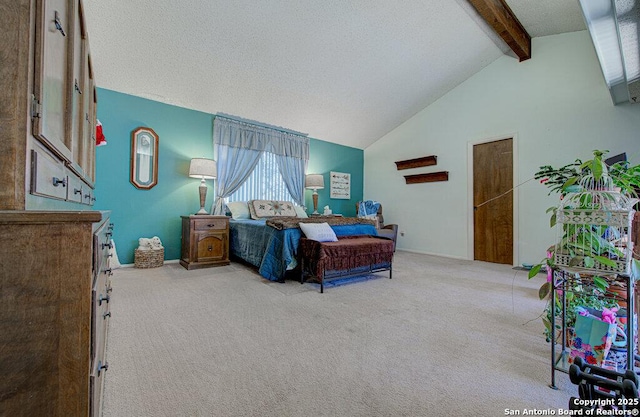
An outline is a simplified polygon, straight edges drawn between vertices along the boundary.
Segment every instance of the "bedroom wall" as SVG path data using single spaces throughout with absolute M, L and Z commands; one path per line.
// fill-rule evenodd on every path
M 516 188 L 515 201 L 517 212 L 516 263 L 536 263 L 545 255 L 545 249 L 554 242 L 555 232 L 550 228 L 546 209 L 558 203 L 557 196 L 547 196 L 547 189 L 532 178 L 541 165 L 561 166 L 577 158 L 590 159 L 593 149 L 610 150 L 609 156 L 625 151 L 633 163 L 640 163 L 640 104 L 613 106 L 587 31 L 532 39 L 532 59 L 519 63 L 516 59 L 506 56 L 500 58 L 389 133 L 365 150 L 365 197 L 379 200 L 383 204 L 386 223 L 398 223 L 405 236 L 399 236 L 398 248 L 413 251 L 473 260 L 472 235 L 468 227 L 472 218 L 472 186 L 468 180 L 468 151 L 471 144 L 492 139 L 514 137 L 514 184 L 523 184 Z M 403 174 L 449 170 L 449 182 L 406 185 Z M 438 166 L 397 172 L 394 161 L 437 154 Z
M 199 209 L 198 180 L 188 177 L 189 162 L 192 157 L 213 157 L 212 132 L 213 115 L 104 89 L 98 89 L 98 118 L 101 122 L 108 144 L 96 149 L 96 210 L 111 210 L 115 229 L 114 238 L 120 262 L 124 264 L 134 263 L 134 251 L 139 237 L 159 236 L 165 247 L 165 260 L 179 259 L 181 242 L 181 215 L 193 214 Z M 308 172 L 324 174 L 326 188 L 319 191 L 319 206 L 329 204 L 335 213 L 355 216 L 355 203 L 363 196 L 363 174 L 364 160 L 363 151 L 311 138 Z M 131 131 L 140 126 L 151 127 L 159 136 L 159 163 L 158 184 L 150 190 L 139 190 L 130 183 L 130 161 Z M 352 173 L 352 200 L 330 200 L 328 187 L 331 170 Z M 214 181 L 208 180 L 207 209 L 211 208 L 214 196 Z M 311 191 L 306 190 L 307 207 L 312 207 Z

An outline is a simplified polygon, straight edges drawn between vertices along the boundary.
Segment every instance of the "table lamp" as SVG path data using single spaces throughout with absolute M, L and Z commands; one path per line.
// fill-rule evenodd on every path
M 324 179 L 322 174 L 308 174 L 305 178 L 305 188 L 314 190 L 312 195 L 313 201 L 313 206 L 314 210 L 312 214 L 319 214 L 317 210 L 318 202 L 318 196 L 317 189 L 324 189 Z
M 217 169 L 215 160 L 204 158 L 193 158 L 190 163 L 189 176 L 193 178 L 201 178 L 201 182 L 199 187 L 200 203 L 200 209 L 196 214 L 198 215 L 209 214 L 204 208 L 206 200 L 207 188 L 205 181 L 207 179 L 215 179 L 217 176 Z

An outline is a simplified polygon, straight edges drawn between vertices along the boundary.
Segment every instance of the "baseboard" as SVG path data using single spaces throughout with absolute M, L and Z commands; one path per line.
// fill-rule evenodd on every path
M 179 263 L 179 259 L 175 259 L 173 260 L 166 260 L 162 263 L 165 264 L 174 264 Z M 136 265 L 132 263 L 130 264 L 121 264 L 120 268 L 134 268 L 135 266 Z
M 470 260 L 466 258 L 465 257 L 455 256 L 445 254 L 422 251 L 410 249 L 406 249 L 397 247 L 396 250 L 398 251 L 402 251 L 419 254 L 434 256 L 442 257 L 451 259 L 462 260 Z

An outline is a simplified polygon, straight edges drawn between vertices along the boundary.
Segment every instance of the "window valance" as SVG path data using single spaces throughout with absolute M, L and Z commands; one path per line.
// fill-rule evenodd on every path
M 226 115 L 216 114 L 214 121 L 214 142 L 219 145 L 253 150 L 270 152 L 278 155 L 309 160 L 309 139 L 306 134 L 301 133 L 281 128 Z

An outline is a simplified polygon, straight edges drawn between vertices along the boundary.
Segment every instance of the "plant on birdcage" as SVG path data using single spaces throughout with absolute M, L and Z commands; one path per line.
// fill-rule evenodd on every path
M 549 299 L 542 317 L 545 327 L 545 335 L 549 338 L 556 321 L 551 318 L 551 292 L 553 288 L 552 269 L 559 267 L 573 269 L 578 279 L 586 272 L 590 283 L 588 290 L 581 293 L 567 293 L 567 326 L 571 327 L 575 319 L 575 307 L 591 307 L 601 310 L 616 302 L 602 295 L 607 293 L 610 280 L 606 273 L 627 272 L 634 278 L 639 277 L 636 261 L 631 262 L 631 247 L 629 231 L 630 218 L 640 184 L 640 165 L 632 166 L 626 161 L 607 166 L 603 158 L 607 151 L 596 151 L 588 162 L 579 160 L 556 169 L 548 165 L 541 167 L 534 177 L 550 189 L 549 194 L 560 193 L 560 204 L 546 210 L 551 214 L 550 226 L 558 231 L 557 243 L 548 249 L 547 257 L 529 270 L 529 278 L 536 276 L 544 267 L 548 268 L 548 279 L 539 289 L 539 299 Z
M 620 162 L 608 167 L 602 158 L 608 152 L 596 150 L 592 159 L 584 162 L 579 160 L 557 169 L 547 165 L 540 168 L 534 177 L 551 189 L 549 193 L 560 193 L 561 205 L 548 208 L 547 213 L 551 213 L 550 227 L 562 227 L 557 243 L 548 250 L 551 254 L 529 271 L 529 278 L 535 276 L 544 266 L 553 267 L 558 254 L 562 254 L 567 266 L 572 267 L 579 266 L 588 269 L 598 266 L 613 269 L 619 266 L 617 260 L 623 259 L 627 254 L 621 249 L 621 243 L 627 243 L 629 236 L 623 235 L 627 230 L 616 225 L 612 225 L 607 222 L 615 212 L 629 212 L 637 195 L 636 191 L 640 186 L 640 165 L 632 166 L 626 162 Z M 581 216 L 582 222 L 567 221 L 558 224 L 558 218 L 565 220 L 569 217 L 575 217 L 578 212 Z M 545 291 L 541 288 L 540 297 L 545 298 L 549 293 L 549 288 Z

